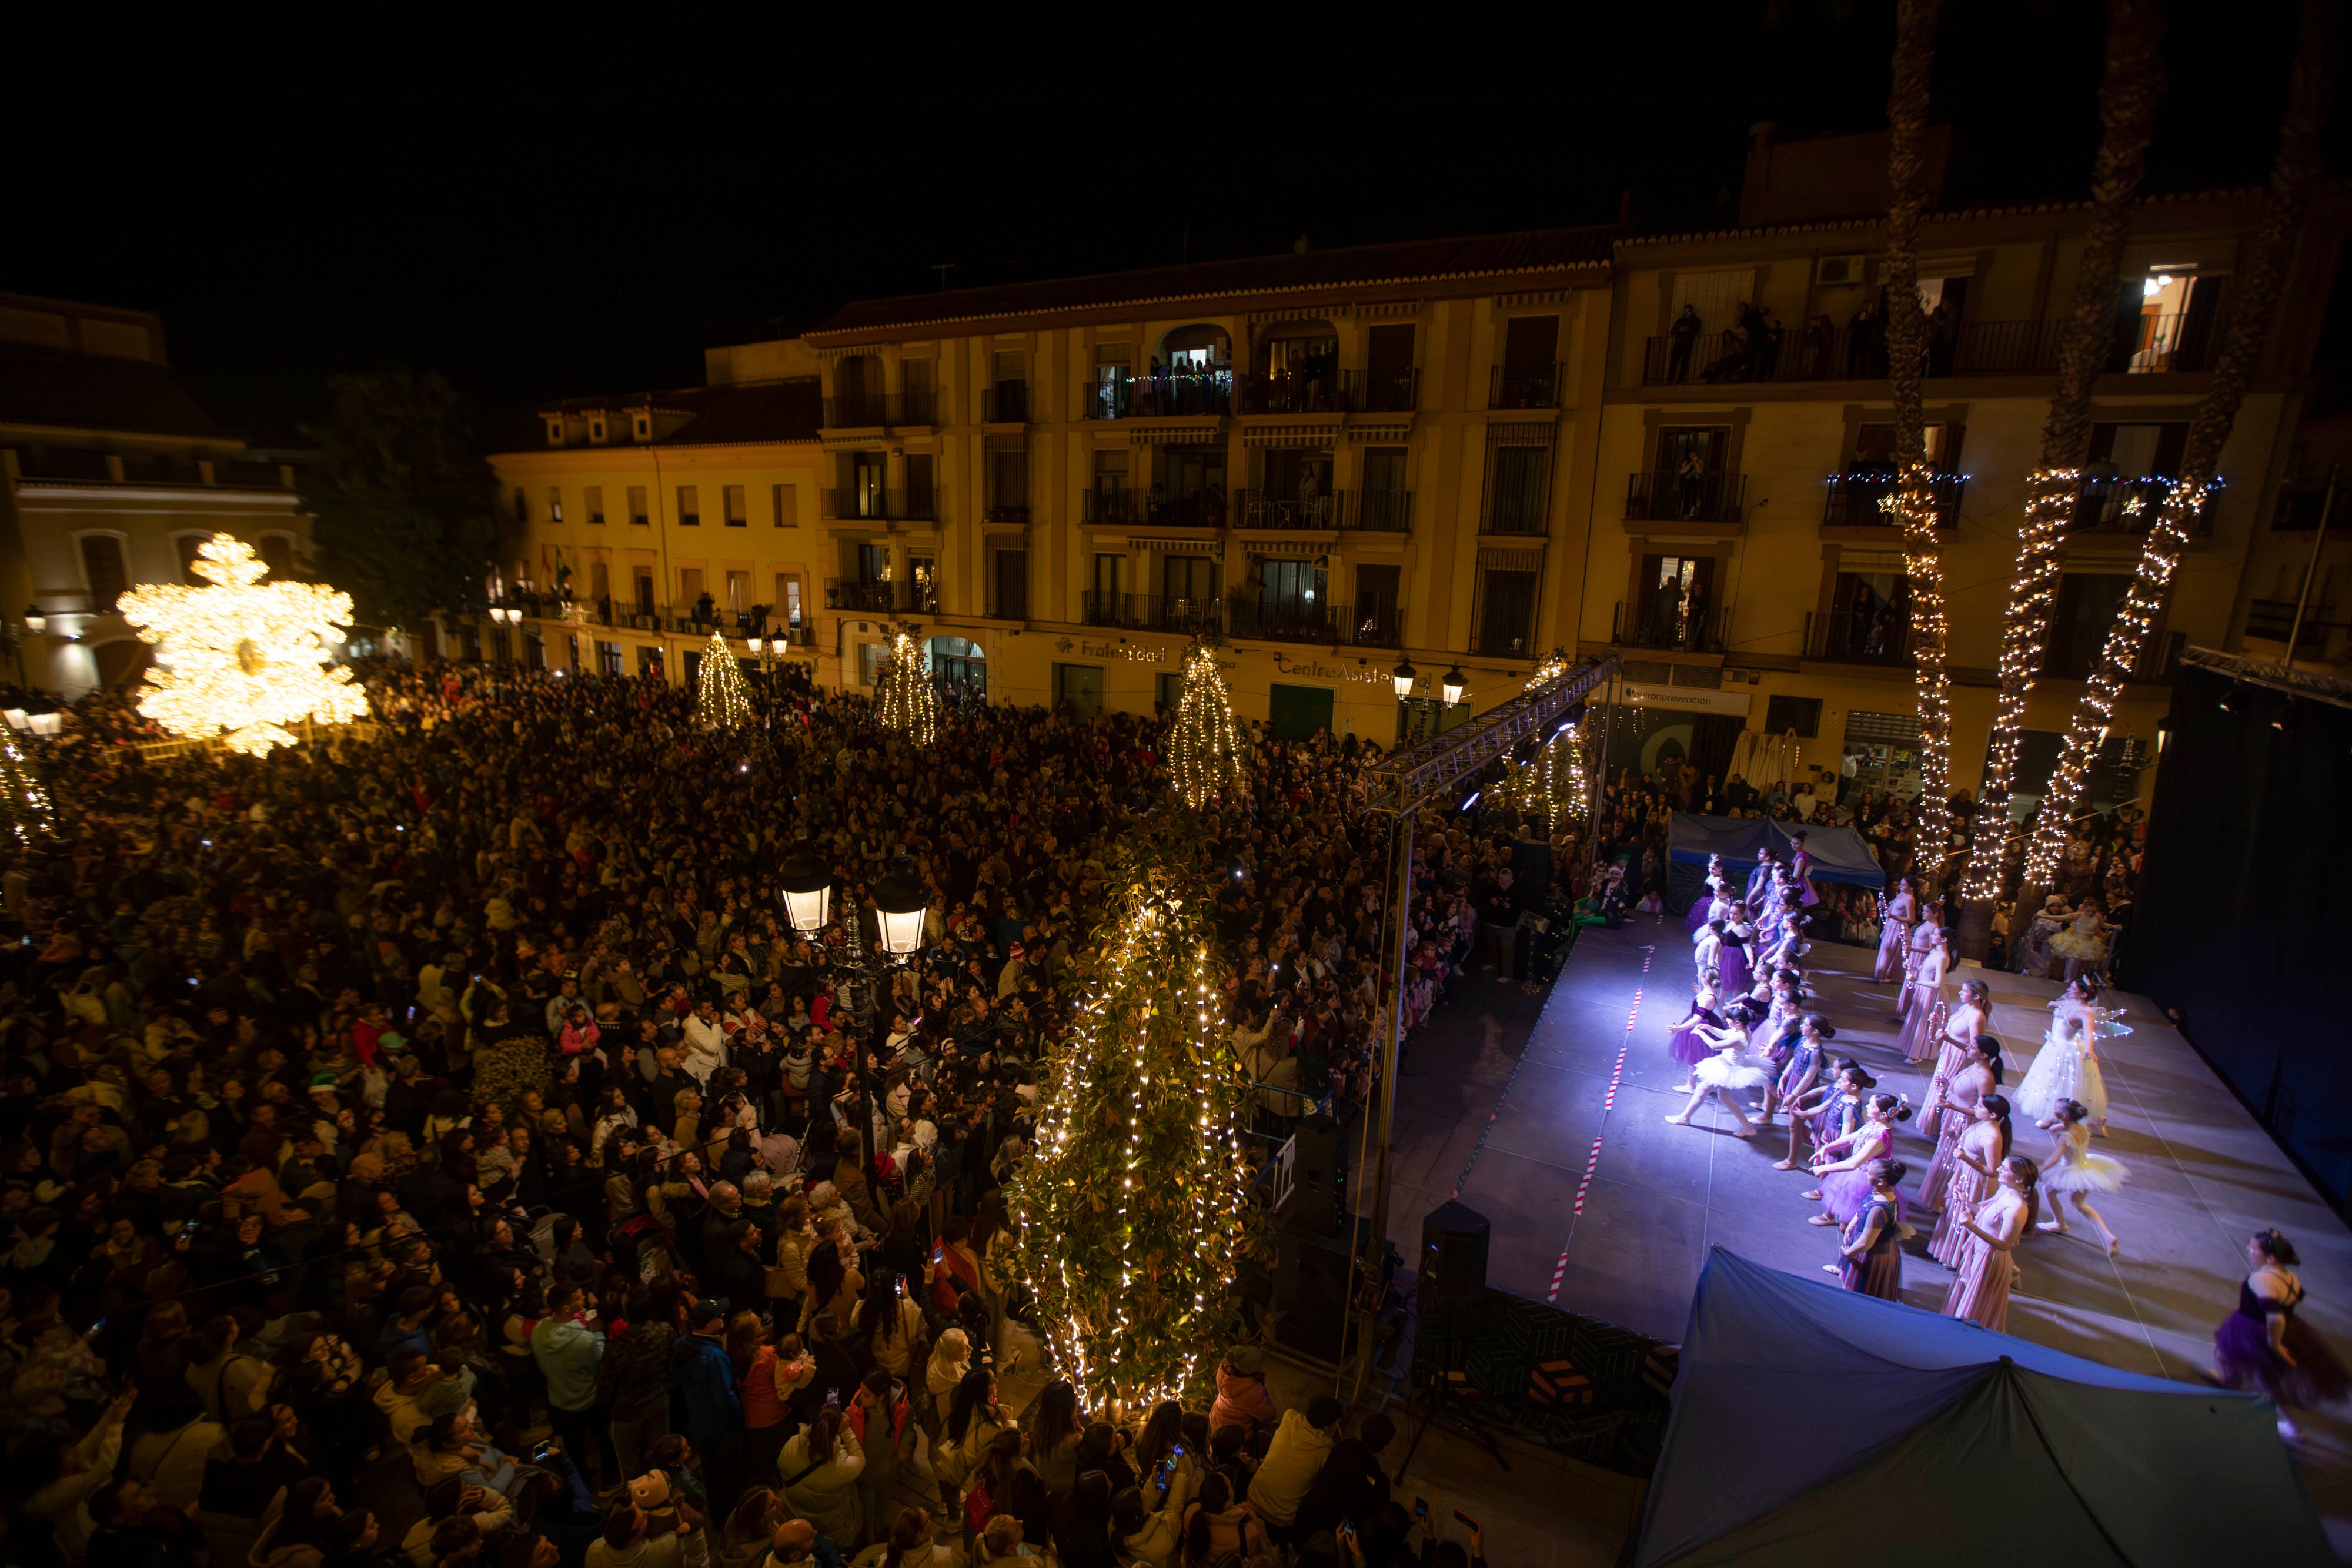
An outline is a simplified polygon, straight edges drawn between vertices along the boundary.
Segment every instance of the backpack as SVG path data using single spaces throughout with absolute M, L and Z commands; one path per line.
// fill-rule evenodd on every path
M 976 1482 L 964 1493 L 963 1511 L 966 1528 L 976 1537 L 982 1532 L 994 1511 L 992 1497 L 984 1482 Z

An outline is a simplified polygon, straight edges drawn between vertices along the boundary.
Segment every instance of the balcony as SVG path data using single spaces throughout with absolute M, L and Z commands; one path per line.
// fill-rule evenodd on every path
M 2300 624 L 2296 622 L 2297 602 L 2294 600 L 2256 599 L 2251 602 L 2244 634 L 2246 638 L 2284 644 L 2292 634 L 2294 644 L 2289 658 L 2297 661 L 2334 663 L 2343 659 L 2347 632 L 2352 632 L 2352 622 L 2340 618 L 2329 603 L 2315 601 L 2303 605 Z
M 1236 412 L 1247 415 L 1292 415 L 1331 414 L 1344 412 L 1343 380 L 1336 373 L 1311 378 L 1292 376 L 1285 371 L 1273 373 L 1249 372 L 1235 378 Z
M 992 580 L 987 598 L 984 619 L 1024 622 L 1028 619 L 1026 586 L 1025 580 L 1010 582 Z
M 1827 481 L 1822 526 L 1897 528 L 1892 501 L 1899 487 L 1897 476 L 1890 471 L 1873 469 L 1831 476 Z M 1957 528 L 1966 479 L 1963 476 L 1937 475 L 1931 478 L 1929 489 L 1936 511 L 1936 527 L 1940 529 Z
M 827 609 L 877 614 L 889 614 L 915 608 L 910 583 L 883 580 L 828 579 L 824 585 Z
M 1487 407 L 1492 410 L 1558 409 L 1560 405 L 1560 393 L 1564 382 L 1564 366 L 1557 363 L 1538 370 L 1509 372 L 1503 364 L 1491 367 Z
M 1086 624 L 1127 629 L 1189 633 L 1218 632 L 1222 626 L 1221 604 L 1213 599 L 1113 592 L 1091 591 L 1084 595 L 1083 617 Z
M 822 516 L 827 521 L 876 522 L 937 521 L 936 490 L 830 488 L 820 491 Z
M 873 428 L 901 425 L 929 425 L 936 423 L 936 394 L 929 391 L 898 393 L 864 392 L 824 399 L 824 427 L 831 430 Z
M 1404 612 L 1400 597 L 1392 593 L 1361 593 L 1354 606 L 1342 618 L 1342 623 L 1349 628 L 1349 642 L 1355 646 L 1402 649 L 1403 640 Z
M 1024 504 L 995 504 L 986 507 L 984 520 L 987 525 L 1006 528 L 1026 528 L 1031 521 L 1032 508 Z
M 1338 491 L 1338 526 L 1343 529 L 1399 533 L 1409 533 L 1412 505 L 1412 492 L 1404 490 L 1379 489 Z
M 1908 667 L 1912 661 L 1911 627 L 1906 609 L 1895 604 L 1874 613 L 1853 614 L 1806 612 L 1804 637 L 1805 658 L 1823 662 L 1889 667 Z
M 1212 489 L 1172 497 L 1130 488 L 1088 490 L 1084 495 L 1083 521 L 1091 526 L 1163 528 L 1220 528 L 1225 524 L 1229 511 L 1225 492 Z
M 1234 377 L 1227 371 L 1169 372 L 1139 376 L 1107 369 L 1098 372 L 1096 381 L 1081 389 L 1081 417 L 1085 420 L 1213 416 L 1232 413 Z
M 1630 476 L 1624 516 L 1629 520 L 1706 522 L 1736 524 L 1741 521 L 1744 495 L 1744 476 L 1729 474 L 1686 475 L 1654 471 L 1636 473 Z
M 1730 618 L 1729 607 L 1668 613 L 1653 605 L 1636 605 L 1629 615 L 1627 605 L 1619 601 L 1613 613 L 1611 643 L 1614 646 L 1690 653 L 1725 653 Z
M 1307 497 L 1245 489 L 1234 490 L 1233 527 L 1248 529 L 1328 530 L 1337 528 L 1339 506 L 1336 496 L 1327 494 Z
M 1237 599 L 1228 609 L 1228 630 L 1234 637 L 1336 645 L 1343 641 L 1339 608 L 1328 602 L 1269 601 L 1260 599 Z
M 1391 372 L 1346 371 L 1342 374 L 1342 401 L 1349 413 L 1410 413 L 1418 409 L 1418 370 Z
M 1025 381 L 1003 381 L 982 390 L 982 423 L 1023 423 L 1028 421 L 1028 386 Z
M 2095 479 L 2084 482 L 2065 530 L 2069 537 L 2083 534 L 2140 536 L 2149 532 L 2176 481 L 2164 476 L 2145 476 L 2133 479 Z M 2198 509 L 2186 531 L 2192 537 L 2206 537 L 2210 531 L 2213 493 L 2210 490 L 2202 506 Z
M 1643 379 L 1645 385 L 1885 379 L 1888 375 L 1887 345 L 1882 327 L 1822 328 L 1754 334 L 1738 329 L 1678 338 L 1667 333 L 1647 339 Z M 1927 346 L 1929 377 L 2036 376 L 2055 374 L 2063 318 L 1968 322 L 1941 331 Z M 2105 367 L 2105 373 L 2144 373 L 2208 370 L 2224 319 L 2218 312 L 2200 320 L 2187 315 L 2119 318 Z

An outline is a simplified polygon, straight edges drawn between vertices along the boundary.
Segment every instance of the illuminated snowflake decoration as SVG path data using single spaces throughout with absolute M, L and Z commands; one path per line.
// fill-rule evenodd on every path
M 281 580 L 263 583 L 268 568 L 246 543 L 224 533 L 201 545 L 190 570 L 215 586 L 144 585 L 121 598 L 119 610 L 144 641 L 156 644 L 155 664 L 139 709 L 177 736 L 202 739 L 221 738 L 231 749 L 258 755 L 298 738 L 285 727 L 301 721 L 341 723 L 365 716 L 369 701 L 349 670 L 331 664 L 331 653 L 352 617 L 351 597 L 331 588 Z

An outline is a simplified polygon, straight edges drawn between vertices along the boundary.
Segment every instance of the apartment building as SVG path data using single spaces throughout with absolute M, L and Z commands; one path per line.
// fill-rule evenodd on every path
M 115 612 L 118 598 L 135 583 L 197 581 L 186 570 L 199 544 L 219 531 L 247 539 L 276 573 L 296 572 L 310 536 L 289 465 L 227 431 L 172 376 L 161 319 L 144 311 L 0 293 L 0 675 L 78 696 L 98 684 L 133 685 L 150 664 L 150 650 Z
M 549 406 L 541 444 L 493 459 L 519 518 L 509 602 L 525 607 L 523 647 L 504 649 L 505 627 L 459 629 L 456 652 L 684 677 L 712 629 L 781 636 L 824 685 L 869 689 L 892 624 L 913 623 L 937 674 L 1004 700 L 1146 712 L 1167 703 L 1191 637 L 1220 632 L 1238 711 L 1289 736 L 1326 729 L 1389 742 L 1441 728 L 1511 695 L 1548 650 L 1622 653 L 1635 720 L 1615 760 L 1647 767 L 1677 751 L 1721 773 L 1745 733 L 1793 737 L 1807 767 L 1850 788 L 1916 789 L 1908 580 L 1884 504 L 1892 488 L 1892 407 L 1885 372 L 1883 139 L 1773 145 L 1767 127 L 1754 147 L 1738 228 L 1686 235 L 1581 228 L 1288 255 L 853 303 L 796 340 L 712 349 L 704 388 Z M 1932 338 L 1927 394 L 1952 626 L 1956 788 L 1979 784 L 1994 704 L 2000 623 L 2086 212 L 2061 204 L 1929 213 L 1919 277 Z M 2066 538 L 2050 649 L 2029 712 L 2023 800 L 2030 806 L 2124 591 L 2227 324 L 2259 197 L 2228 193 L 2147 201 L 2135 213 L 2086 478 Z M 2312 441 L 2295 436 L 2342 224 L 2334 205 L 2312 227 L 2160 631 L 2112 729 L 2094 798 L 2127 794 L 2151 749 L 2169 667 L 2187 641 L 2234 647 L 2278 618 L 2280 572 L 2310 545 Z M 1415 672 L 1412 697 L 1393 695 L 1400 664 Z
M 1285 734 L 1359 733 L 1382 742 L 1454 721 L 1522 684 L 1541 652 L 1573 639 L 1590 463 L 1599 437 L 1612 229 L 1578 229 L 1318 252 L 858 302 L 794 340 L 712 350 L 707 387 L 544 409 L 545 446 L 493 458 L 519 522 L 511 579 L 494 586 L 524 611 L 522 656 L 580 668 L 686 670 L 714 622 L 744 636 L 782 626 L 824 684 L 870 688 L 892 623 L 917 624 L 935 672 L 1004 700 L 1148 711 L 1166 697 L 1193 635 L 1222 632 L 1238 708 Z M 1393 671 L 1411 661 L 1416 695 L 1400 704 Z M 572 596 L 568 628 L 551 597 L 560 570 Z M 1447 705 L 1443 677 L 1459 670 L 1467 697 Z

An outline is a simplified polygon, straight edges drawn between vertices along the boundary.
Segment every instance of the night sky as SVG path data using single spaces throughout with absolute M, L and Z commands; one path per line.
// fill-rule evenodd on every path
M 0 288 L 159 310 L 180 372 L 226 422 L 260 439 L 293 440 L 341 370 L 439 369 L 459 384 L 486 429 L 543 397 L 699 382 L 703 345 L 797 331 L 849 298 L 936 288 L 942 261 L 954 287 L 1286 250 L 1303 233 L 1316 247 L 1613 219 L 1622 191 L 1650 230 L 1730 221 L 1750 123 L 1770 118 L 1782 135 L 1884 129 L 1891 4 L 1753 0 L 1745 5 L 1314 9 L 1312 27 L 1268 26 L 1269 8 L 1107 8 L 1020 34 L 971 17 L 930 26 L 904 8 L 793 9 L 784 23 L 662 6 L 541 8 L 531 26 L 313 8 L 310 26 L 241 32 L 111 21 L 103 32 L 21 29 L 1 117 L 9 152 Z M 2103 7 L 2078 0 L 1946 0 L 1937 67 L 1937 116 L 1956 128 L 1946 203 L 2080 197 L 2095 143 Z M 2182 0 L 2167 47 L 2173 79 L 2147 184 L 2152 193 L 2260 183 L 2272 153 L 2294 24 L 2288 0 Z

